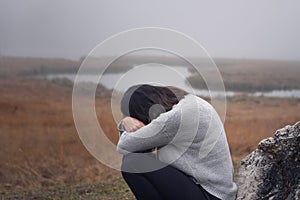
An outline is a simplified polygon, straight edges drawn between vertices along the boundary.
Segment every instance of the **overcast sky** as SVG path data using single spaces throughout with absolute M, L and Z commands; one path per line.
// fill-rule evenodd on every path
M 213 57 L 248 58 L 293 60 L 300 60 L 300 0 L 280 1 L 271 0 L 221 1 L 215 1 L 211 0 L 203 1 L 161 0 L 157 1 L 151 0 L 121 0 L 117 1 L 111 0 L 83 1 L 67 0 L 0 0 L 0 55 L 10 55 L 42 57 L 61 57 L 75 59 L 87 54 L 99 43 L 108 37 L 121 31 L 134 28 L 154 26 L 175 29 L 192 37 L 202 44 Z

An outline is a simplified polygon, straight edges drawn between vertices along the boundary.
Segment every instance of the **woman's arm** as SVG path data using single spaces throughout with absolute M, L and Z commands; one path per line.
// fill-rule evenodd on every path
M 119 136 L 121 136 L 121 134 L 125 131 L 129 132 L 133 132 L 144 126 L 145 126 L 144 123 L 134 118 L 130 117 L 126 117 L 124 118 L 118 123 L 117 128 L 119 132 Z
M 122 154 L 128 154 L 128 153 L 144 151 L 155 147 L 159 147 L 164 146 L 171 142 L 173 138 L 176 134 L 180 123 L 180 110 L 176 106 L 171 110 L 162 114 L 147 125 L 142 127 L 139 129 L 132 132 L 128 132 L 125 130 L 121 135 L 117 147 L 117 151 Z

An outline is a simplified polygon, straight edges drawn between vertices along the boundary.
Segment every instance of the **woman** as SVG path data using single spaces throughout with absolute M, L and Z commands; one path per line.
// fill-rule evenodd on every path
M 211 105 L 202 99 L 177 88 L 173 87 L 166 87 L 147 85 L 146 84 L 133 86 L 126 91 L 121 102 L 121 110 L 125 117 L 118 125 L 120 136 L 116 151 L 124 155 L 122 165 L 122 175 L 137 199 L 156 199 L 160 200 L 165 199 L 185 199 L 189 200 L 198 199 L 198 200 L 205 199 L 227 199 L 231 200 L 236 198 L 237 187 L 233 180 L 233 168 L 227 141 L 223 125 L 218 115 Z M 156 148 L 156 153 L 144 153 L 149 152 Z

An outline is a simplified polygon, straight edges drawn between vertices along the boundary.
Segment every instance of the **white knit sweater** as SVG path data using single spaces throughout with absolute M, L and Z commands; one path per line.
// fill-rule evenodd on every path
M 129 153 L 147 150 L 158 146 L 157 156 L 159 160 L 170 164 L 176 168 L 184 172 L 194 178 L 195 182 L 200 184 L 207 191 L 218 198 L 226 200 L 236 199 L 237 187 L 233 180 L 233 166 L 223 125 L 216 111 L 209 103 L 198 97 L 191 94 L 188 94 L 182 99 L 169 111 L 162 114 L 147 125 L 134 132 L 129 133 L 125 131 L 121 135 L 117 147 L 118 152 L 125 155 Z

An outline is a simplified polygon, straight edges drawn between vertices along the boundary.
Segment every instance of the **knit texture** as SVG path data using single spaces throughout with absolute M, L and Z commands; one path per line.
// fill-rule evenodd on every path
M 206 101 L 192 94 L 188 94 L 182 99 L 169 111 L 162 114 L 147 125 L 134 132 L 129 133 L 125 131 L 120 135 L 119 141 L 117 147 L 118 152 L 125 155 L 129 153 L 139 152 L 157 147 L 157 156 L 160 161 L 170 164 L 193 178 L 194 181 L 199 184 L 207 191 L 218 198 L 226 200 L 231 200 L 236 199 L 237 187 L 233 179 L 233 167 L 226 136 L 223 125 L 215 109 Z

